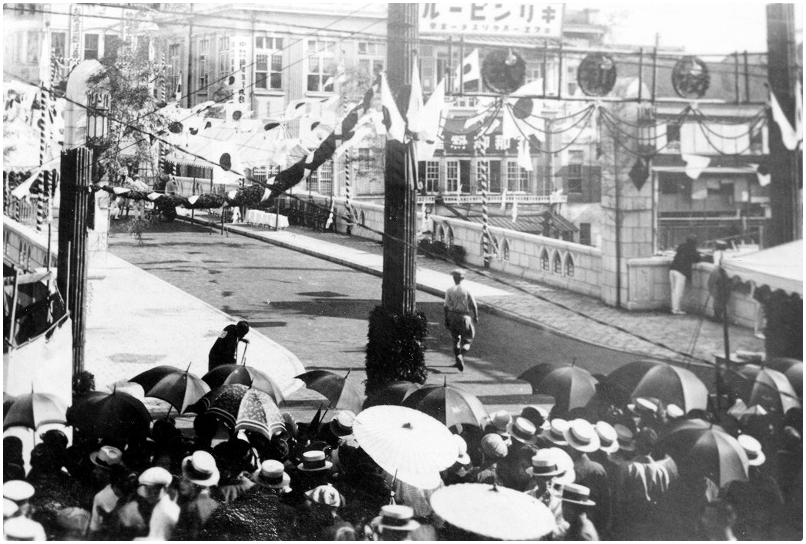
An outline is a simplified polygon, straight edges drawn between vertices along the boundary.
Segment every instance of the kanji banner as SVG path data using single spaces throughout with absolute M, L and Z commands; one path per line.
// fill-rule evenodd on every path
M 538 4 L 449 2 L 451 3 L 419 3 L 419 31 L 424 34 L 438 32 L 508 35 L 526 35 L 550 38 L 560 38 L 562 34 L 564 3 Z

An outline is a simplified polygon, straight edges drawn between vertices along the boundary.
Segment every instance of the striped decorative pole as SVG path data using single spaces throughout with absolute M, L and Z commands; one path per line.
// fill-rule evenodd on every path
M 47 118 L 49 114 L 48 101 L 48 97 L 49 93 L 45 82 L 41 82 L 40 87 L 39 99 L 40 117 L 37 123 L 40 133 L 39 166 L 44 165 L 48 134 L 47 127 Z M 43 230 L 46 223 L 47 215 L 45 208 L 47 190 L 45 186 L 44 172 L 41 168 L 36 182 L 38 186 L 37 218 L 36 225 L 36 229 L 39 233 Z
M 166 90 L 167 82 L 165 72 L 166 74 L 166 60 L 164 47 L 161 58 L 161 75 L 160 96 L 160 100 L 162 103 L 166 103 Z M 158 176 L 158 180 L 161 175 L 166 172 L 166 165 L 165 156 L 168 154 L 164 144 L 161 140 L 159 143 Z
M 487 144 L 487 136 L 482 133 L 474 142 L 474 146 L 477 158 L 477 176 L 481 187 L 482 201 L 482 243 L 484 266 L 488 268 L 490 260 L 490 243 L 491 238 L 489 230 L 488 207 L 488 176 L 487 161 L 485 160 Z
M 345 155 L 344 162 L 345 166 L 344 177 L 345 203 L 347 223 L 347 234 L 351 234 L 352 225 L 354 221 L 352 210 L 351 197 L 351 173 L 352 153 L 352 149 L 348 149 Z M 347 103 L 345 100 L 343 104 L 345 117 L 347 116 L 349 112 Z
M 45 226 L 48 222 L 48 210 L 50 203 L 49 175 L 44 172 L 41 172 L 37 181 L 38 186 L 38 197 L 36 223 L 36 230 L 39 232 L 43 231 Z

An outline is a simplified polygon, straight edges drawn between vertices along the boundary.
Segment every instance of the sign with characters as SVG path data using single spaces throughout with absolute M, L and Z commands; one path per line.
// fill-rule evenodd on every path
M 238 100 L 239 103 L 244 103 L 246 98 L 246 68 L 249 40 L 245 37 L 241 37 L 237 39 L 237 49 L 238 61 L 239 77 Z
M 453 133 L 446 129 L 443 133 L 445 155 L 474 155 L 474 142 L 478 135 L 478 131 L 467 133 Z M 517 141 L 512 139 L 508 147 L 501 131 L 497 131 L 482 137 L 486 139 L 486 155 L 502 155 L 508 153 L 517 153 Z
M 80 4 L 71 4 L 70 29 L 70 47 L 69 58 L 73 59 L 77 61 L 81 59 L 81 49 L 82 13 L 82 8 Z
M 561 38 L 564 8 L 564 3 L 548 4 L 481 3 L 448 2 L 450 3 L 419 3 L 419 31 L 424 34 L 437 32 L 507 35 L 524 35 L 547 38 Z

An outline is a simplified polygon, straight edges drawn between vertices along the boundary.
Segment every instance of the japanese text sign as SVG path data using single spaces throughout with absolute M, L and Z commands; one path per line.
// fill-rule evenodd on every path
M 443 134 L 445 155 L 470 155 L 474 154 L 474 141 L 478 136 L 478 132 L 474 131 L 469 133 L 454 133 L 446 129 Z M 513 139 L 508 147 L 501 131 L 483 136 L 486 143 L 486 151 L 487 155 L 500 154 L 517 151 L 517 142 Z
M 564 7 L 562 3 L 550 4 L 482 3 L 419 3 L 419 29 L 420 33 L 440 32 L 507 35 L 523 35 L 550 38 L 561 38 Z

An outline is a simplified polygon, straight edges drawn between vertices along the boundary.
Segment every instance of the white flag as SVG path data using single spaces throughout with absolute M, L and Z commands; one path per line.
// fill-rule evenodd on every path
M 410 132 L 419 135 L 421 128 L 421 118 L 424 107 L 422 95 L 422 91 L 417 61 L 416 53 L 413 57 L 411 89 L 407 113 L 408 128 Z
M 529 172 L 533 171 L 533 167 L 532 160 L 530 154 L 530 146 L 529 141 L 525 138 L 520 138 L 518 145 L 518 150 L 517 163 L 520 167 Z
M 517 200 L 513 200 L 512 211 L 512 221 L 515 222 L 517 221 L 518 209 Z
M 415 142 L 415 147 L 418 159 L 422 161 L 433 159 L 442 113 L 445 106 L 444 100 L 445 96 L 445 80 L 443 79 L 437 86 L 422 110 L 420 129 L 420 139 Z
M 405 131 L 405 122 L 400 114 L 387 81 L 386 74 L 382 72 L 381 77 L 381 101 L 384 114 L 384 124 L 386 128 L 388 138 L 394 140 L 404 143 Z
M 798 141 L 798 135 L 795 129 L 790 123 L 780 106 L 775 95 L 771 89 L 770 94 L 770 104 L 773 118 L 779 127 L 781 135 L 782 141 L 786 148 L 791 151 L 797 147 Z
M 507 185 L 508 182 L 505 182 L 503 188 L 501 198 L 501 210 L 505 210 L 506 208 Z
M 480 82 L 480 65 L 478 49 L 474 49 L 464 60 L 461 67 L 457 67 L 454 74 L 454 82 L 453 87 L 455 92 L 459 92 L 468 91 L 472 92 L 480 90 L 480 85 L 474 82 Z M 460 81 L 464 87 L 460 89 Z
M 334 207 L 335 201 L 331 199 L 331 205 L 328 217 L 325 226 L 325 230 L 329 229 L 333 221 L 334 215 Z
M 709 157 L 694 155 L 682 154 L 681 157 L 684 162 L 686 162 L 685 172 L 687 176 L 694 180 L 698 179 L 703 170 L 709 166 L 711 160 Z

